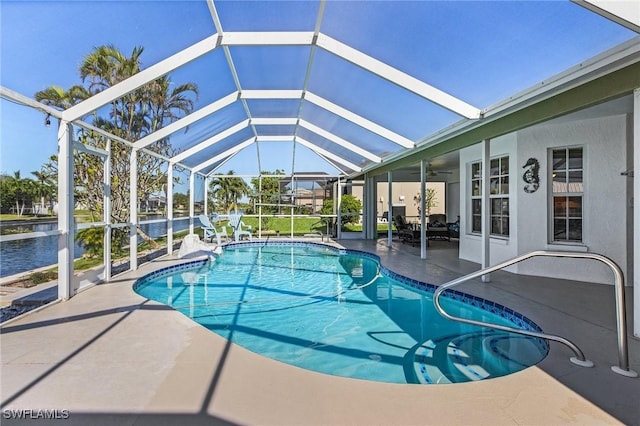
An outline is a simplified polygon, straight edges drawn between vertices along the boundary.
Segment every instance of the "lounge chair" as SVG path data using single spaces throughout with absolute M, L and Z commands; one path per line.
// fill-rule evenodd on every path
M 203 256 L 207 256 L 211 260 L 215 259 L 221 252 L 221 247 L 219 246 L 214 250 L 203 241 L 200 241 L 199 235 L 195 234 L 189 234 L 184 237 L 178 253 L 178 258 L 191 258 Z
M 246 226 L 242 220 L 242 214 L 229 214 L 229 224 L 232 229 L 233 234 L 235 241 L 240 241 L 243 236 L 247 236 L 248 240 L 251 241 L 252 239 L 252 233 L 251 226 Z
M 203 214 L 198 216 L 202 228 L 204 232 L 203 240 L 205 241 L 210 238 L 213 243 L 214 236 L 219 247 L 222 243 L 223 236 L 227 242 L 228 240 L 228 235 L 226 231 L 226 227 L 221 225 L 219 230 L 214 226 L 206 215 Z
M 397 232 L 398 236 L 403 243 L 411 243 L 412 245 L 416 244 L 420 242 L 420 231 L 414 229 L 406 222 L 405 218 L 401 215 L 396 215 L 393 219 Z
M 427 230 L 427 237 L 430 239 L 443 239 L 449 241 L 450 237 L 449 227 L 446 220 L 446 215 L 442 214 L 431 214 L 429 218 Z

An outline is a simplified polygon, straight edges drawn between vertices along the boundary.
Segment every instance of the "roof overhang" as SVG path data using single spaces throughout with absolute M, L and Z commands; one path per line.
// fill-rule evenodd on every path
M 414 166 L 423 159 L 429 159 L 476 144 L 486 139 L 491 139 L 632 93 L 636 89 L 640 87 L 640 36 L 598 56 L 588 63 L 577 66 L 507 100 L 483 111 L 484 117 L 480 120 L 463 120 L 419 142 L 415 149 L 384 159 L 382 163 L 364 168 L 362 173 L 352 173 L 349 178 L 361 178 L 364 173 L 375 176 L 396 169 Z

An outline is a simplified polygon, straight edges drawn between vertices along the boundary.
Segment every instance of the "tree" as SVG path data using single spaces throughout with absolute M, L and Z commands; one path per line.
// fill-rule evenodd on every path
M 348 194 L 344 194 L 341 198 L 341 219 L 343 224 L 352 223 L 358 223 L 361 210 L 362 212 L 362 205 L 361 201 L 352 195 Z M 320 214 L 325 215 L 330 215 L 334 213 L 333 199 L 325 200 L 321 209 L 320 210 Z
M 40 198 L 40 206 L 41 212 L 47 212 L 45 201 L 49 201 L 51 205 L 51 201 L 54 197 L 56 191 L 55 180 L 57 176 L 52 176 L 48 170 L 44 167 L 39 171 L 35 171 L 31 173 L 36 177 L 36 190 Z
M 285 171 L 278 169 L 273 172 L 263 171 L 261 173 L 261 178 L 251 178 L 252 194 L 249 200 L 254 204 L 268 204 L 262 207 L 263 214 L 272 214 L 279 213 L 277 204 L 279 204 L 280 194 L 280 178 L 276 175 L 283 175 Z
M 16 202 L 14 187 L 11 176 L 2 174 L 4 175 L 0 175 L 0 212 L 5 213 L 9 213 Z
M 437 200 L 437 194 L 435 189 L 431 188 L 427 188 L 425 193 L 426 197 L 425 203 L 426 211 L 426 215 L 429 216 L 432 207 L 436 207 L 438 205 Z M 419 217 L 421 213 L 421 196 L 419 193 L 413 197 L 414 202 L 417 206 L 418 213 Z
M 227 213 L 229 213 L 233 205 L 237 210 L 237 205 L 238 201 L 241 197 L 249 194 L 250 189 L 246 182 L 242 178 L 236 177 L 226 177 L 218 173 L 210 182 L 211 195 L 217 202 L 216 204 Z M 234 171 L 230 169 L 227 175 L 234 175 Z
M 187 206 L 188 206 L 190 201 L 189 196 L 188 194 L 176 193 L 174 194 L 173 195 L 173 207 L 176 208 Z
M 37 195 L 37 183 L 29 178 L 22 178 L 19 170 L 17 171 L 11 176 L 3 176 L 0 181 L 1 183 L 0 189 L 2 194 L 2 211 L 11 211 L 11 204 L 15 210 L 15 214 L 22 217 L 27 206 L 31 204 L 33 200 Z
M 95 126 L 126 140 L 134 142 L 192 111 L 198 94 L 196 85 L 192 83 L 174 85 L 169 76 L 163 76 L 111 102 L 108 108 L 102 108 L 85 119 Z M 36 99 L 48 105 L 61 109 L 66 109 L 89 97 L 130 77 L 141 70 L 142 47 L 135 47 L 128 57 L 112 45 L 103 45 L 96 48 L 83 59 L 79 69 L 82 85 L 72 86 L 68 91 L 54 85 L 35 94 Z M 95 219 L 103 214 L 103 161 L 100 157 L 82 152 L 74 156 L 75 178 L 75 193 L 77 201 L 87 207 Z M 111 158 L 111 186 L 112 222 L 123 223 L 128 222 L 129 210 L 129 185 L 131 148 L 113 141 L 110 146 Z M 137 165 L 138 187 L 138 198 L 142 199 L 155 192 L 162 190 L 162 185 L 166 183 L 166 175 L 163 171 L 163 160 L 138 150 Z M 83 144 L 103 149 L 107 146 L 106 138 L 95 132 L 81 129 L 75 137 Z M 168 157 L 173 155 L 169 140 L 165 138 L 149 145 L 146 149 Z M 114 229 L 115 245 L 128 243 L 128 230 Z M 138 228 L 138 232 L 146 241 L 153 241 Z M 52 162 L 56 163 L 58 158 L 52 158 Z

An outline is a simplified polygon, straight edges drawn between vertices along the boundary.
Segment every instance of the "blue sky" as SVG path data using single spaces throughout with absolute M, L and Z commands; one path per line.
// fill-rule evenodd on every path
M 485 2 L 435 1 L 403 2 L 381 1 L 329 1 L 320 31 L 482 109 L 634 36 L 632 32 L 567 1 L 526 2 L 518 1 Z M 96 46 L 111 43 L 127 54 L 136 46 L 144 46 L 143 65 L 147 67 L 216 32 L 204 1 L 0 1 L 0 81 L 3 86 L 28 96 L 53 84 L 67 88 L 80 82 L 77 70 L 82 58 Z M 319 49 L 309 81 L 309 90 L 416 141 L 460 118 Z M 7 174 L 18 170 L 27 177 L 56 152 L 56 123 L 44 127 L 44 114 L 0 100 L 0 171 Z M 313 30 L 318 5 L 315 1 L 225 1 L 216 3 L 225 31 Z M 243 88 L 301 88 L 310 48 L 295 49 L 231 48 Z M 197 108 L 235 90 L 220 49 L 172 73 L 175 82 L 194 81 L 201 88 Z M 331 114 L 316 111 L 309 105 L 302 115 L 330 131 L 363 140 L 363 146 L 384 156 L 391 148 L 362 130 L 350 128 Z M 261 152 L 262 170 L 291 169 L 290 144 L 282 143 Z M 233 168 L 239 173 L 252 173 L 255 169 L 255 148 L 240 153 L 222 171 Z M 316 171 L 333 169 L 301 147 L 295 149 L 297 166 Z M 237 111 L 226 113 L 199 125 L 201 129 L 222 128 L 235 123 Z M 183 150 L 196 144 L 197 126 L 188 133 L 174 136 Z

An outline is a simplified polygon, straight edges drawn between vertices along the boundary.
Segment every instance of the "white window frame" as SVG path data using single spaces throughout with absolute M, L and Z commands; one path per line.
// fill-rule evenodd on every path
M 502 224 L 505 218 L 507 219 L 506 232 L 494 233 L 492 228 L 489 235 L 493 238 L 508 239 L 510 234 L 510 194 L 511 190 L 510 186 L 511 182 L 510 177 L 510 156 L 507 154 L 490 158 L 490 162 L 498 161 L 497 174 L 490 175 L 490 182 L 495 182 L 498 184 L 493 185 L 489 195 L 490 203 L 491 226 L 493 229 L 493 222 L 494 218 L 500 219 Z M 480 235 L 482 228 L 482 221 L 480 220 L 482 209 L 482 190 L 483 186 L 482 165 L 482 161 L 475 161 L 469 164 L 470 188 L 469 192 L 470 196 L 469 215 L 470 233 L 474 235 Z M 507 211 L 505 215 L 502 206 L 499 214 L 494 213 L 494 200 L 507 200 Z M 480 209 L 474 210 L 474 204 L 480 204 Z M 478 229 L 473 228 L 476 224 L 480 224 Z M 474 184 L 478 191 L 474 193 Z M 506 164 L 506 173 L 504 168 L 502 164 Z M 474 218 L 477 219 L 474 223 Z
M 548 238 L 549 244 L 568 245 L 583 245 L 585 238 L 585 210 L 586 192 L 585 181 L 586 147 L 582 145 L 572 145 L 553 147 L 548 149 L 548 180 L 549 184 L 548 211 Z M 569 151 L 577 149 L 581 149 L 581 167 L 570 167 L 569 156 Z M 567 200 L 566 204 L 567 208 L 564 215 L 560 216 L 556 216 L 555 205 L 555 198 L 564 196 Z M 580 220 L 580 234 L 579 239 L 569 239 L 569 222 Z M 554 152 L 565 150 L 564 169 L 555 169 L 553 164 Z M 555 225 L 556 217 L 565 221 L 565 237 L 561 239 L 556 238 Z M 569 202 L 568 198 L 580 198 L 580 214 L 571 214 L 569 210 Z M 557 173 L 565 173 L 564 191 L 561 190 L 563 184 L 558 182 L 554 186 L 554 180 L 557 176 Z M 570 182 L 570 174 L 573 172 L 575 177 L 578 172 L 582 174 L 581 182 Z

